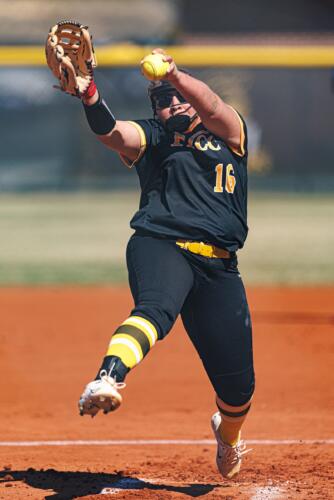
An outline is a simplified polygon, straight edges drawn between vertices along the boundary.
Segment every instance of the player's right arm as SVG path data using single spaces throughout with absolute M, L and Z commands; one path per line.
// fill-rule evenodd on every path
M 139 156 L 142 148 L 142 139 L 139 130 L 132 122 L 117 120 L 112 121 L 113 116 L 107 107 L 100 110 L 100 115 L 95 119 L 99 121 L 99 126 L 93 130 L 100 141 L 109 148 L 115 151 L 128 160 L 127 163 L 130 164 L 134 162 Z M 87 111 L 90 112 L 98 105 L 99 97 L 98 91 L 96 90 L 95 94 L 91 97 L 84 99 L 83 100 L 87 117 Z M 106 130 L 106 133 L 99 133 L 100 127 Z M 94 120 L 94 114 L 91 113 L 93 122 Z M 88 119 L 89 124 L 91 125 L 90 119 Z M 112 129 L 108 131 L 108 127 Z M 103 126 L 105 122 L 105 127 Z

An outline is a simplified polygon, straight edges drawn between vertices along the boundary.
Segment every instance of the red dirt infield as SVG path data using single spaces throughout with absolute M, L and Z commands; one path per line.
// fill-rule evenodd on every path
M 257 385 L 253 406 L 243 430 L 243 436 L 253 451 L 246 456 L 239 476 L 233 481 L 222 480 L 215 467 L 216 448 L 211 441 L 210 417 L 215 410 L 214 395 L 198 358 L 179 321 L 173 330 L 127 378 L 127 388 L 123 391 L 124 403 L 118 411 L 107 416 L 99 415 L 94 419 L 78 416 L 77 400 L 85 384 L 94 377 L 113 331 L 127 316 L 133 304 L 127 288 L 105 287 L 56 287 L 52 288 L 0 288 L 1 425 L 0 448 L 0 498 L 61 499 L 83 498 L 148 499 L 201 498 L 265 500 L 270 499 L 334 499 L 334 414 L 333 409 L 334 287 L 304 288 L 263 287 L 249 288 L 248 295 L 253 318 L 255 362 Z M 78 444 L 79 440 L 99 440 L 96 444 Z M 175 441 L 159 445 L 151 440 Z M 200 441 L 182 445 L 181 440 Z M 123 442 L 106 445 L 105 440 Z M 135 440 L 134 444 L 126 444 L 125 440 Z

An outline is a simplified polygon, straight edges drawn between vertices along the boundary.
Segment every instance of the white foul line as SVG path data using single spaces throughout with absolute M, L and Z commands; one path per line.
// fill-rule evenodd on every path
M 0 441 L 0 447 L 6 447 L 10 446 L 25 447 L 54 446 L 136 446 L 159 445 L 217 445 L 216 441 L 212 439 L 159 439 L 149 439 L 143 440 L 139 439 L 137 440 L 54 440 L 32 441 Z M 250 445 L 334 445 L 334 439 L 307 439 L 303 440 L 293 439 L 272 439 L 268 440 L 264 439 L 250 439 L 245 441 Z

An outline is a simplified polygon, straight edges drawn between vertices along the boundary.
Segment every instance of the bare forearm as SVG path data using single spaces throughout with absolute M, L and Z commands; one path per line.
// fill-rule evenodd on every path
M 84 108 L 89 125 L 92 130 L 103 144 L 117 152 L 124 155 L 131 160 L 136 160 L 141 147 L 140 136 L 136 128 L 131 124 L 124 121 L 116 120 L 106 103 L 100 97 L 97 89 L 91 97 L 83 99 Z
M 183 72 L 177 70 L 169 78 L 172 84 L 193 107 L 199 115 L 204 125 L 212 132 L 223 138 L 231 147 L 240 148 L 241 133 L 240 126 L 240 122 L 235 111 L 228 105 L 205 83 Z
M 178 71 L 174 78 L 170 80 L 172 84 L 182 95 L 196 110 L 204 122 L 205 121 L 214 118 L 217 112 L 222 112 L 222 108 L 224 104 L 218 95 L 212 91 L 208 85 L 201 81 L 185 73 Z

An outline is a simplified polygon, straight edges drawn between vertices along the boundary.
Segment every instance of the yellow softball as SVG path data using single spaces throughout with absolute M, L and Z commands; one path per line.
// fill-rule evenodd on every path
M 163 58 L 164 56 L 161 54 L 151 54 L 143 58 L 141 62 L 141 71 L 144 76 L 149 80 L 159 80 L 165 76 L 169 68 L 169 63 L 164 61 Z

